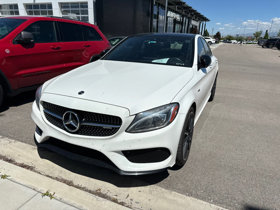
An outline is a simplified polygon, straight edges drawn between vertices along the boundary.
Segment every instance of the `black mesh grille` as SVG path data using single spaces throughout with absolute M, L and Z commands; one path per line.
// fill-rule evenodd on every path
M 42 105 L 45 111 L 45 116 L 48 121 L 55 126 L 68 132 L 64 127 L 62 120 L 46 112 L 47 111 L 52 113 L 62 118 L 65 112 L 70 111 L 72 111 L 76 113 L 79 117 L 81 123 L 85 122 L 88 123 L 94 123 L 99 124 L 108 125 L 109 127 L 103 126 L 81 125 L 80 129 L 73 134 L 91 136 L 109 136 L 113 135 L 118 131 L 120 126 L 121 126 L 122 122 L 121 118 L 116 116 L 102 114 L 72 109 L 45 102 L 42 102 Z M 118 126 L 116 127 L 110 127 L 111 126 Z

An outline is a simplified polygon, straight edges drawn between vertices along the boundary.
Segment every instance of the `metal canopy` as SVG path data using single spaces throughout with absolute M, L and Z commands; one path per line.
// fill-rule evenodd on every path
M 168 0 L 168 8 L 169 10 L 177 13 L 181 15 L 186 16 L 198 21 L 210 21 L 209 19 L 200 13 L 196 10 L 191 7 L 181 0 Z M 166 0 L 155 0 L 155 2 L 165 7 Z

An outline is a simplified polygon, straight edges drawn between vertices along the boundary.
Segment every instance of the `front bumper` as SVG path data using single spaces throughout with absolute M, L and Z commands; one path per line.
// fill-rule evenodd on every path
M 36 103 L 33 103 L 31 116 L 35 123 L 40 128 L 41 132 L 35 132 L 35 138 L 38 145 L 45 146 L 49 139 L 54 138 L 66 143 L 100 152 L 104 155 L 117 167 L 115 171 L 121 174 L 138 174 L 154 173 L 173 166 L 175 163 L 178 144 L 185 117 L 186 116 L 179 113 L 174 121 L 167 127 L 154 131 L 142 133 L 129 133 L 125 132 L 126 128 L 130 125 L 134 117 L 129 115 L 128 110 L 110 105 L 105 105 L 100 103 L 88 101 L 61 96 L 50 95 L 44 94 L 45 98 L 40 99 L 51 103 L 54 101 L 62 106 L 65 106 L 70 108 L 79 107 L 79 109 L 88 111 L 94 107 L 94 110 L 101 110 L 105 114 L 113 114 L 109 112 L 117 112 L 122 119 L 123 123 L 119 131 L 112 136 L 106 137 L 98 137 L 80 136 L 66 132 L 54 126 L 47 121 L 42 111 L 43 108 L 38 109 Z M 146 149 L 151 149 L 154 148 L 163 148 L 168 150 L 170 154 L 164 161 L 144 163 L 145 162 L 138 163 L 129 161 L 123 151 L 128 151 Z M 83 104 L 81 108 L 80 104 Z

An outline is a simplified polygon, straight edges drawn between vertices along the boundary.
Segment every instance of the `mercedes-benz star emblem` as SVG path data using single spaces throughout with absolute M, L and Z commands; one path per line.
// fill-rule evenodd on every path
M 80 122 L 79 118 L 77 114 L 71 111 L 68 111 L 64 113 L 63 118 L 63 124 L 66 130 L 72 133 L 73 133 L 79 130 L 80 126 Z

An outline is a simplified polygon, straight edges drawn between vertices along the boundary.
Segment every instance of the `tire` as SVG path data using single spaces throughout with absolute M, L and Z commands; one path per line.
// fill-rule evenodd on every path
M 185 123 L 182 130 L 179 143 L 178 146 L 176 158 L 176 162 L 174 166 L 175 169 L 179 169 L 183 167 L 187 161 L 190 152 L 193 134 L 194 126 L 194 122 L 195 112 L 193 107 L 191 107 L 186 117 Z
M 213 43 L 210 41 L 207 43 L 210 45 Z
M 0 82 L 0 109 L 2 107 L 4 100 L 4 90 L 2 85 Z
M 214 100 L 216 89 L 217 82 L 217 78 L 218 74 L 215 79 L 214 83 L 211 90 L 211 94 L 209 100 L 208 101 L 210 102 Z

